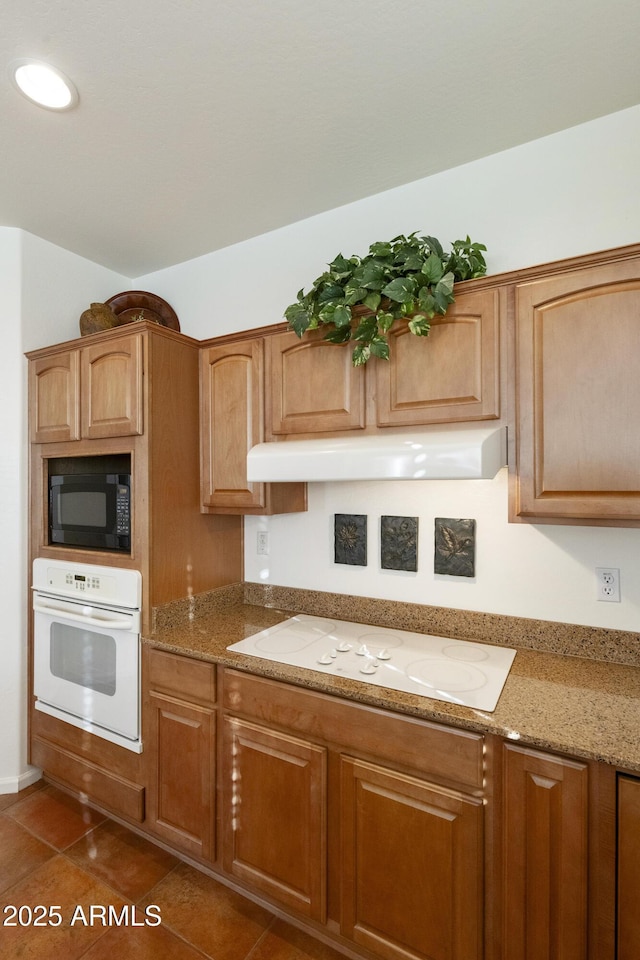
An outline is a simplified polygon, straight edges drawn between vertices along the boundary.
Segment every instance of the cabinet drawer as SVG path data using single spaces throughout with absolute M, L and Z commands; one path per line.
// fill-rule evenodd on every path
M 228 710 L 326 742 L 415 770 L 424 775 L 449 783 L 454 783 L 474 792 L 483 790 L 483 737 L 478 734 L 396 714 L 385 710 L 349 702 L 335 697 L 229 669 L 224 671 L 223 704 Z
M 147 685 L 151 690 L 171 693 L 183 700 L 195 700 L 210 704 L 216 702 L 216 669 L 213 664 L 151 648 L 147 656 Z
M 139 822 L 144 821 L 144 787 L 116 775 L 67 751 L 34 736 L 31 748 L 31 762 L 45 770 L 47 774 L 81 792 L 106 809 L 132 820 Z

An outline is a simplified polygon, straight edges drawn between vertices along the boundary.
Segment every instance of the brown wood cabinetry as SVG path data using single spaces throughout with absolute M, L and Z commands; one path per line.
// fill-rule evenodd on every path
M 31 441 L 35 443 L 61 442 L 86 438 L 120 437 L 141 434 L 143 430 L 143 343 L 140 334 L 120 333 L 106 340 L 71 349 L 53 350 L 47 355 L 41 355 L 30 363 Z
M 77 740 L 83 733 L 53 719 L 54 736 L 41 715 L 35 715 L 34 757 L 55 777 L 182 854 L 200 862 L 204 868 L 357 956 L 396 960 L 615 960 L 637 960 L 640 930 L 637 913 L 640 852 L 640 778 L 618 776 L 610 765 L 555 755 L 504 740 L 411 717 L 146 646 L 143 659 L 143 755 L 137 756 L 105 742 L 80 764 Z M 616 843 L 617 847 L 617 930 L 616 925 Z
M 484 820 L 482 736 L 418 721 L 227 669 L 224 680 L 225 738 L 223 775 L 224 867 L 227 872 L 299 914 L 327 924 L 349 942 L 392 960 L 464 960 L 483 958 Z
M 306 486 L 292 483 L 249 483 L 246 476 L 246 453 L 256 443 L 306 436 L 419 425 L 500 417 L 500 296 L 496 289 L 474 292 L 462 292 L 445 317 L 435 319 L 429 338 L 416 338 L 408 332 L 407 322 L 397 322 L 390 335 L 390 362 L 372 359 L 365 368 L 352 366 L 350 345 L 335 345 L 325 340 L 323 331 L 312 331 L 301 338 L 280 326 L 202 342 L 200 363 L 202 511 L 216 513 L 268 514 L 306 510 Z
M 496 289 L 458 295 L 444 316 L 434 317 L 428 338 L 414 337 L 405 321 L 395 323 L 389 334 L 390 353 L 389 362 L 376 362 L 372 369 L 376 379 L 376 421 L 378 426 L 413 425 L 498 418 L 500 414 L 500 358 L 499 293 Z
M 504 816 L 503 829 L 504 889 L 502 945 L 504 960 L 586 960 L 588 942 L 588 768 L 586 764 L 509 744 L 504 746 Z
M 92 439 L 143 434 L 143 338 L 134 333 L 100 343 L 90 344 L 80 349 L 81 423 L 81 436 Z
M 171 330 L 143 320 L 128 328 L 119 328 L 29 353 L 31 448 L 31 555 L 134 567 L 143 573 L 143 629 L 149 630 L 152 607 L 242 579 L 242 522 L 240 517 L 206 516 L 200 510 L 198 342 Z M 94 457 L 127 459 L 132 474 L 132 541 L 130 553 L 65 547 L 48 543 L 47 490 L 49 472 L 81 472 L 84 460 Z
M 640 955 L 640 915 L 639 904 L 640 882 L 640 779 L 621 775 L 618 782 L 618 859 L 617 892 L 617 960 L 636 960 Z
M 306 486 L 299 483 L 250 483 L 246 476 L 246 454 L 252 446 L 263 441 L 391 426 L 409 426 L 500 417 L 499 384 L 500 297 L 497 290 L 462 293 L 445 317 L 436 319 L 429 339 L 410 336 L 406 322 L 397 323 L 391 333 L 390 362 L 371 360 L 367 368 L 352 366 L 350 346 L 337 346 L 324 340 L 322 331 L 313 331 L 301 339 L 282 326 L 202 342 L 200 358 L 201 484 L 202 512 L 264 515 L 306 510 Z
M 342 934 L 387 959 L 470 960 L 483 957 L 483 799 L 467 797 L 425 781 L 344 755 L 341 759 L 342 846 Z
M 148 785 L 147 794 L 147 825 L 150 830 L 178 850 L 206 861 L 215 860 L 215 796 L 216 700 L 215 667 L 210 664 L 147 648 L 144 663 L 145 675 L 144 724 L 145 766 Z
M 200 513 L 198 439 L 198 342 L 151 323 L 142 322 L 29 353 L 31 464 L 31 558 L 44 557 L 90 563 L 132 567 L 141 571 L 143 588 L 142 613 L 143 630 L 149 631 L 153 606 L 241 579 L 241 519 L 204 516 Z M 46 775 L 89 797 L 103 808 L 136 823 L 145 821 L 144 757 L 32 709 L 30 713 L 30 761 L 43 769 Z M 48 474 L 92 472 L 98 464 L 109 472 L 132 472 L 132 540 L 130 553 L 49 544 L 47 506 Z M 167 697 L 162 703 L 157 695 L 156 739 L 166 742 L 191 733 L 190 751 L 207 735 L 211 736 L 210 715 L 201 705 L 183 706 Z M 186 750 L 171 757 L 174 766 L 165 778 L 171 783 L 188 754 Z M 126 463 L 126 471 L 105 466 Z M 202 847 L 208 852 L 208 840 L 202 839 Z
M 600 262 L 515 286 L 516 343 L 516 395 L 517 477 L 512 506 L 513 517 L 555 522 L 559 520 L 596 521 L 637 525 L 640 519 L 640 380 L 637 374 L 637 358 L 640 354 L 640 255 Z
M 267 433 L 278 436 L 356 430 L 365 427 L 365 370 L 352 366 L 350 347 L 332 344 L 323 339 L 323 333 L 317 330 L 306 335 L 301 340 L 293 331 L 271 335 L 267 339 L 267 373 L 269 388 L 268 422 Z
M 31 747 L 30 762 L 44 771 L 47 777 L 63 785 L 104 809 L 135 824 L 141 824 L 145 817 L 145 789 L 141 755 L 89 734 L 67 723 L 36 711 L 32 711 L 30 722 Z
M 497 288 L 488 290 L 461 292 L 444 316 L 434 318 L 429 336 L 421 339 L 411 334 L 406 321 L 396 321 L 389 335 L 390 361 L 371 359 L 365 367 L 354 368 L 351 362 L 351 344 L 337 346 L 324 340 L 322 331 L 312 332 L 299 339 L 293 331 L 267 336 L 270 412 L 267 432 L 276 436 L 335 432 L 370 427 L 408 426 L 496 418 L 500 416 L 500 300 Z M 373 397 L 367 408 L 367 394 Z
M 212 346 L 202 346 L 200 353 L 200 421 L 202 508 L 206 513 L 268 514 L 306 511 L 306 485 L 299 483 L 283 484 L 251 482 L 247 480 L 246 455 L 251 447 L 264 440 L 264 339 L 256 338 Z
M 326 893 L 326 854 L 327 748 L 301 738 L 227 715 L 224 730 L 223 781 L 227 797 L 224 815 L 224 841 L 223 866 L 226 871 L 298 912 L 320 922 L 325 921 Z
M 30 428 L 30 442 L 39 443 L 69 441 L 80 439 L 79 372 L 79 352 L 75 350 L 58 351 L 32 360 L 29 366 Z

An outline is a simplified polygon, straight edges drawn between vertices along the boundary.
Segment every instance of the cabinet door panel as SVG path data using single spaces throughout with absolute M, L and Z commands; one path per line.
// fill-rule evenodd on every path
M 345 756 L 341 759 L 342 843 L 342 934 L 389 960 L 479 960 L 483 955 L 482 910 L 483 828 L 483 801 L 461 796 L 426 782 Z
M 215 713 L 211 710 L 151 692 L 150 696 L 149 733 L 149 747 L 152 765 L 152 781 L 148 796 L 148 816 L 153 830 L 181 850 L 207 860 L 214 860 L 215 789 L 214 784 Z
M 588 769 L 585 764 L 506 744 L 505 751 L 504 853 L 504 924 L 503 940 L 506 960 L 587 960 Z
M 523 285 L 516 290 L 517 336 L 517 423 L 518 515 L 542 517 L 640 519 L 640 387 L 636 359 L 640 352 L 640 263 L 631 261 L 578 271 L 565 275 Z
M 640 917 L 639 902 L 640 880 L 640 780 L 628 777 L 620 777 L 618 783 L 618 898 L 617 921 L 617 960 L 637 960 L 640 955 Z
M 143 371 L 143 343 L 141 335 L 133 335 L 109 342 L 105 342 L 81 348 L 81 433 L 84 438 L 101 438 L 143 434 L 143 406 L 142 393 Z
M 390 352 L 389 362 L 377 362 L 375 366 L 377 393 L 377 422 L 379 426 L 423 424 L 497 418 L 499 414 L 499 303 L 498 292 L 490 290 L 473 294 L 460 294 L 444 316 L 433 319 L 429 336 L 425 338 L 416 337 L 410 332 L 406 320 L 396 323 L 389 334 Z
M 325 827 L 326 793 L 326 750 L 315 744 L 227 716 L 224 731 L 224 789 L 232 792 L 226 797 L 223 858 L 225 870 L 301 913 L 318 921 L 324 921 L 326 910 L 326 850 Z
M 264 507 L 266 503 L 265 484 L 248 482 L 246 474 L 246 456 L 251 447 L 263 440 L 263 344 L 260 339 L 205 349 L 201 353 L 201 404 L 203 505 L 236 508 Z
M 352 366 L 350 346 L 332 344 L 322 339 L 322 333 L 309 333 L 301 340 L 292 332 L 270 336 L 267 340 L 270 364 L 268 381 L 271 393 L 271 432 L 276 435 L 341 431 L 363 428 L 365 421 L 364 369 Z
M 79 439 L 79 367 L 77 351 L 68 351 L 32 361 L 29 366 L 29 391 L 32 405 L 30 427 L 30 441 L 36 443 L 61 442 Z

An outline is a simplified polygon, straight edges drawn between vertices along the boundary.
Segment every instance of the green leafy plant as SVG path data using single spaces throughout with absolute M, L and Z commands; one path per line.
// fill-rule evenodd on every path
M 352 356 L 353 365 L 363 365 L 373 355 L 387 360 L 389 353 L 387 334 L 395 319 L 407 318 L 410 331 L 417 336 L 428 336 L 433 316 L 445 313 L 449 305 L 454 302 L 453 283 L 485 275 L 484 245 L 471 242 L 470 238 L 453 242 L 447 255 L 437 238 L 414 234 L 401 235 L 388 242 L 373 243 L 365 257 L 337 255 L 307 293 L 300 289 L 297 300 L 285 310 L 285 319 L 299 337 L 323 325 L 330 328 L 324 339 L 337 344 L 356 341 Z

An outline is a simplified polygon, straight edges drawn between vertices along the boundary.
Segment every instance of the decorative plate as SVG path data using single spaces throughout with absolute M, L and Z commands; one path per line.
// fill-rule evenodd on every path
M 114 296 L 105 301 L 118 318 L 120 325 L 139 319 L 149 320 L 174 330 L 180 331 L 180 325 L 177 315 L 173 309 L 165 300 L 151 293 L 140 291 L 125 291 Z

